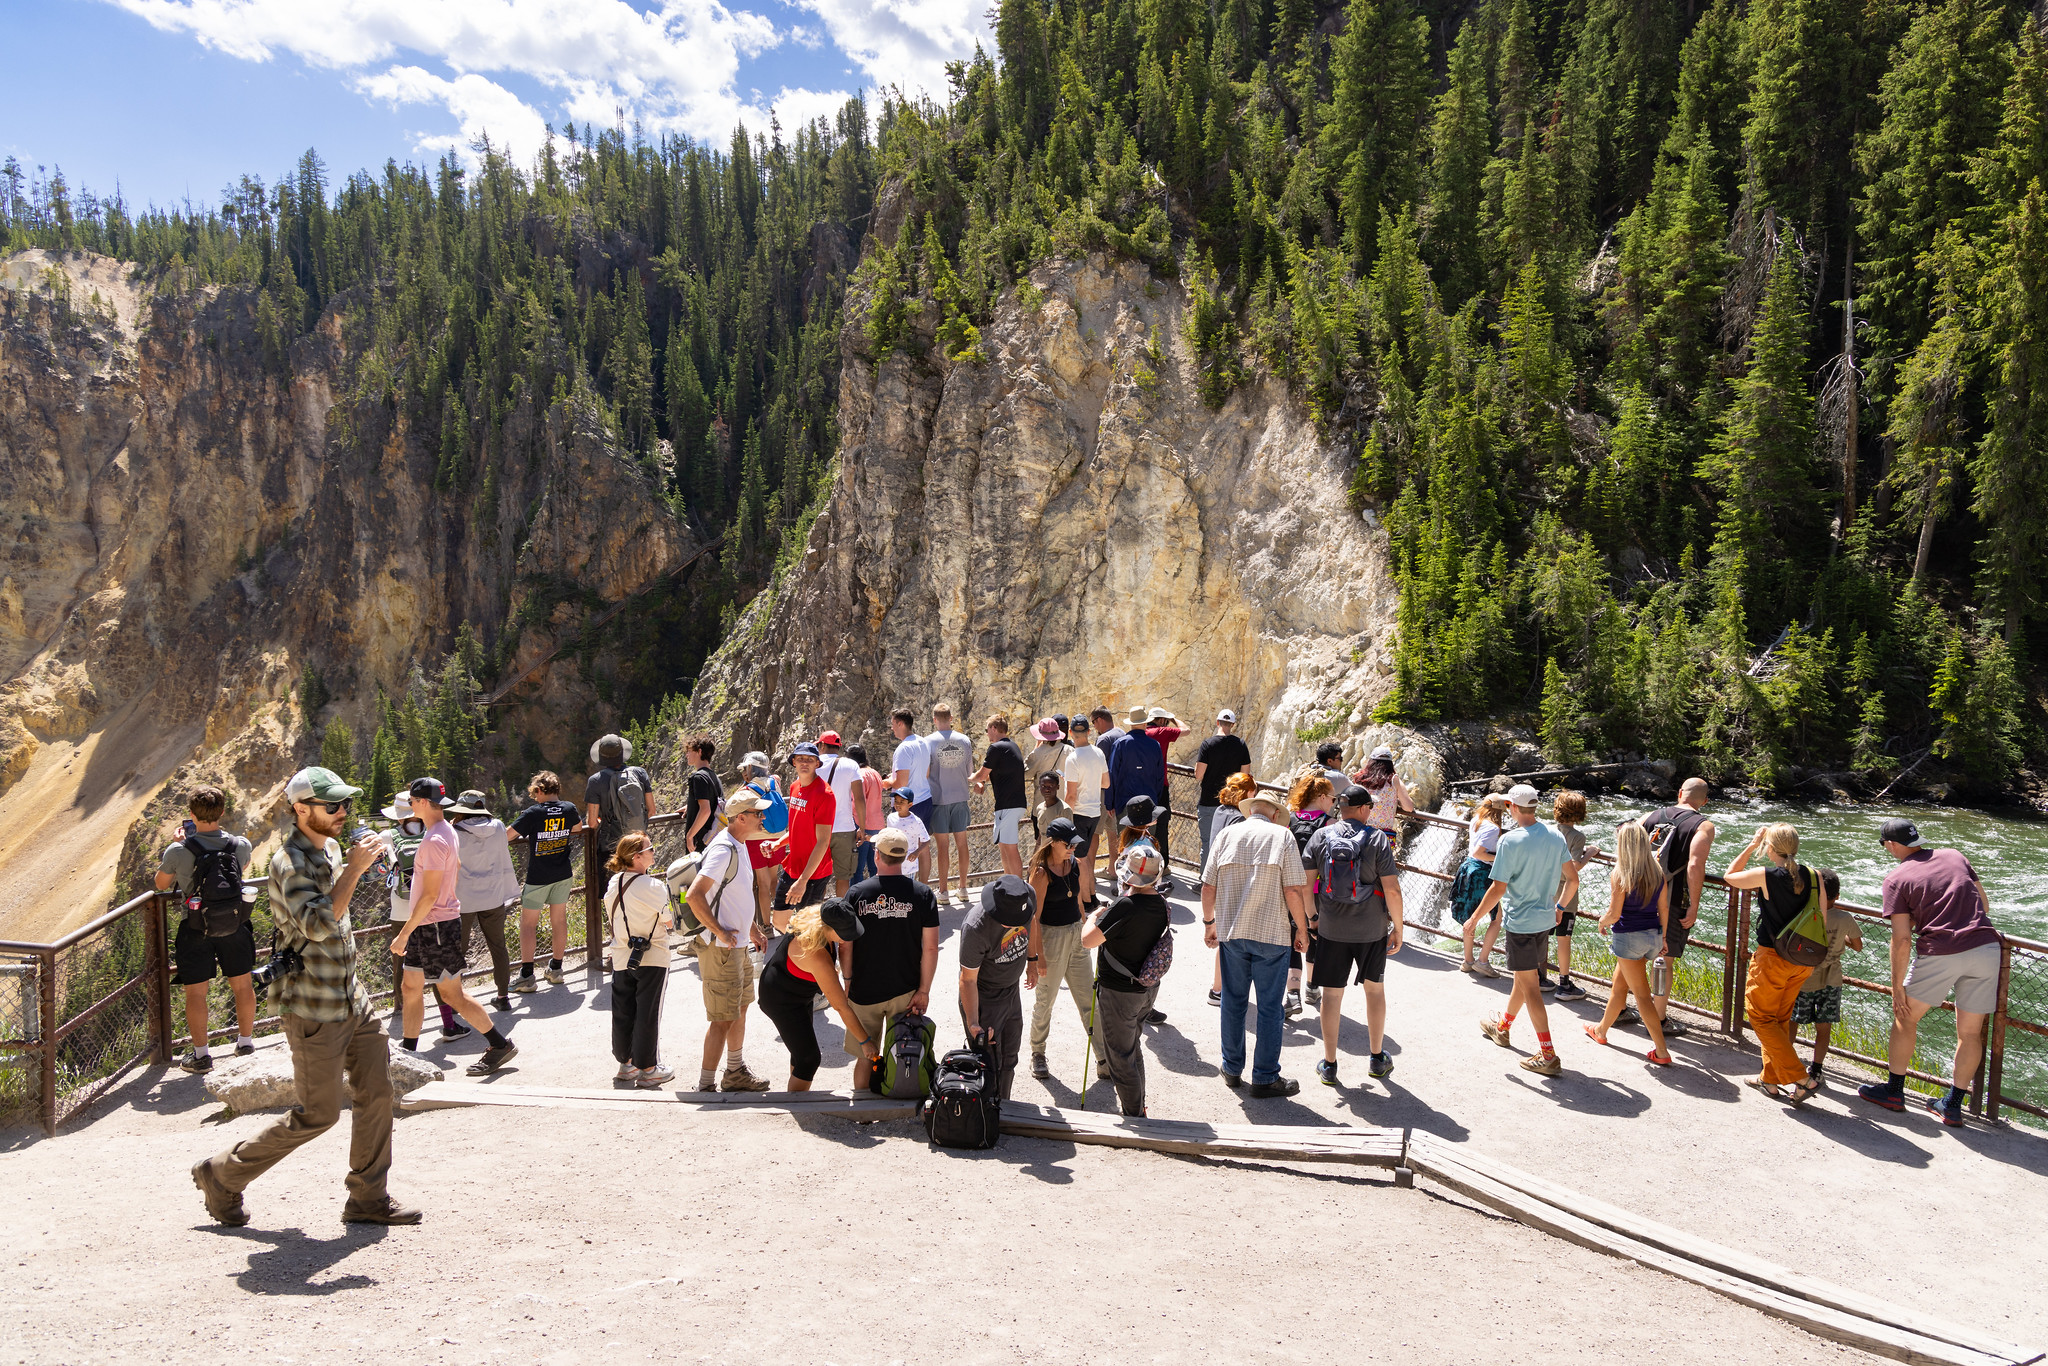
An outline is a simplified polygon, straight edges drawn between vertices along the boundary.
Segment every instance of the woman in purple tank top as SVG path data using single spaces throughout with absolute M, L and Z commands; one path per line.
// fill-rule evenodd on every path
M 1598 928 L 1610 932 L 1616 963 L 1606 1009 L 1598 1025 L 1586 1027 L 1586 1034 L 1597 1043 L 1608 1044 L 1608 1033 L 1632 993 L 1653 1041 L 1647 1059 L 1660 1066 L 1672 1063 L 1661 1027 L 1661 1016 L 1652 1004 L 1646 960 L 1661 952 L 1670 909 L 1670 885 L 1651 848 L 1649 836 L 1639 823 L 1624 823 L 1617 832 L 1617 863 L 1610 875 L 1610 905 Z

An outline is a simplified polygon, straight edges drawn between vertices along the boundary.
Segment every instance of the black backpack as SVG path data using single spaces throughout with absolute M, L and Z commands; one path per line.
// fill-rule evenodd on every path
M 1000 1084 L 992 1060 L 980 1049 L 953 1049 L 941 1059 L 929 1098 L 924 1102 L 923 1119 L 932 1146 L 972 1149 L 994 1148 L 1000 1136 Z
M 1688 867 L 1691 844 L 1698 828 L 1705 820 L 1704 814 L 1684 805 L 1678 805 L 1658 809 L 1643 820 L 1649 834 L 1653 852 L 1668 883 Z
M 197 915 L 203 932 L 212 937 L 225 937 L 235 933 L 247 917 L 244 905 L 240 862 L 234 840 L 221 849 L 208 849 L 194 835 L 181 842 L 194 861 L 192 888 L 185 901 L 187 916 Z

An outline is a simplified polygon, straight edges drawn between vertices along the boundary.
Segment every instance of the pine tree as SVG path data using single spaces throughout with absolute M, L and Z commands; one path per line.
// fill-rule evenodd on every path
M 322 736 L 321 753 L 321 765 L 338 775 L 344 783 L 354 784 L 356 776 L 353 732 L 344 720 L 338 718 L 328 724 Z
M 712 457 L 706 441 L 711 408 L 690 351 L 688 333 L 680 326 L 671 329 L 665 355 L 664 376 L 667 426 L 674 449 L 678 483 L 700 515 L 716 515 L 703 500 L 703 463 Z
M 1483 28 L 1475 22 L 1462 25 L 1450 55 L 1447 86 L 1436 98 L 1429 137 L 1431 154 L 1430 193 L 1422 235 L 1424 253 L 1434 271 L 1446 308 L 1454 310 L 1485 284 L 1485 262 L 1480 233 L 1485 171 L 1492 140 L 1491 115 L 1487 100 Z
M 1586 756 L 1582 733 L 1584 718 L 1575 690 L 1576 683 L 1560 669 L 1557 658 L 1553 656 L 1546 661 L 1541 706 L 1542 751 L 1546 759 L 1559 766 L 1570 766 L 1583 762 Z
M 616 312 L 620 328 L 606 358 L 606 367 L 611 377 L 613 396 L 619 411 L 622 441 L 629 451 L 643 457 L 651 454 L 655 438 L 652 354 L 647 325 L 645 301 L 637 270 L 626 272 L 626 287 Z
M 1968 326 L 1963 296 L 1964 279 L 1974 268 L 1959 230 L 1944 229 L 1934 249 L 1921 258 L 1918 266 L 1936 279 L 1936 321 L 1899 373 L 1887 434 L 1896 454 L 1887 478 L 1897 491 L 1900 512 L 1918 523 L 1918 538 L 1912 573 L 1915 584 L 1925 577 L 1936 525 L 1949 511 L 1965 438 L 1963 415 L 1967 369 Z
M 1427 21 L 1413 14 L 1406 0 L 1350 0 L 1345 28 L 1332 44 L 1331 73 L 1333 92 L 1330 115 L 1322 131 L 1324 164 L 1339 171 L 1339 214 L 1356 271 L 1368 273 L 1377 254 L 1377 234 L 1383 208 L 1398 213 L 1412 205 L 1419 187 L 1418 129 L 1429 98 Z

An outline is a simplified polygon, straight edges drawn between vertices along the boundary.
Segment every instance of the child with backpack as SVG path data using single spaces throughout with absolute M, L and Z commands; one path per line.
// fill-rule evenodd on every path
M 1844 979 L 1842 960 L 1845 951 L 1864 948 L 1859 922 L 1847 912 L 1835 908 L 1840 896 L 1839 876 L 1833 868 L 1818 869 L 1828 904 L 1826 915 L 1829 943 L 1826 959 L 1812 971 L 1794 1003 L 1792 1022 L 1795 1032 L 1800 1025 L 1812 1025 L 1815 1031 L 1812 1057 L 1807 1073 L 1817 1087 L 1825 1087 L 1823 1067 L 1831 1042 L 1832 1025 L 1840 1022 Z
M 1340 818 L 1319 828 L 1308 840 L 1303 860 L 1314 883 L 1318 948 L 1312 981 L 1319 992 L 1324 1059 L 1315 1068 L 1324 1085 L 1337 1086 L 1337 1050 L 1343 994 L 1348 984 L 1362 985 L 1366 997 L 1370 1075 L 1377 1079 L 1390 1075 L 1394 1065 L 1383 1047 L 1386 1010 L 1383 983 L 1387 955 L 1401 949 L 1403 904 L 1395 855 L 1384 833 L 1368 824 L 1374 795 L 1361 785 L 1352 785 L 1342 794 Z
M 1114 1086 L 1123 1116 L 1145 1115 L 1146 1078 L 1141 1029 L 1153 1008 L 1160 982 L 1171 964 L 1172 940 L 1168 902 L 1156 889 L 1166 863 L 1155 846 L 1143 841 L 1126 848 L 1115 868 L 1125 895 L 1089 914 L 1084 924 L 1081 946 L 1097 950 L 1094 1009 L 1095 1040 Z

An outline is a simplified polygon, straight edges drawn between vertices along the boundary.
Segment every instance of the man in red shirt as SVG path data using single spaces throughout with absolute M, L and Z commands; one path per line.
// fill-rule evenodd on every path
M 1162 894 L 1172 894 L 1174 885 L 1170 872 L 1168 836 L 1171 819 L 1170 801 L 1171 772 L 1163 766 L 1171 763 L 1170 746 L 1188 732 L 1178 724 L 1176 717 L 1164 708 L 1154 706 L 1149 709 L 1142 733 L 1158 743 L 1162 757 L 1162 772 L 1167 774 L 1153 830 L 1154 836 L 1166 874 L 1161 880 L 1157 890 Z
M 807 742 L 796 745 L 789 760 L 799 776 L 784 798 L 790 811 L 787 831 L 764 847 L 782 863 L 770 912 L 775 931 L 785 932 L 793 910 L 824 901 L 833 873 L 831 845 L 836 806 L 833 788 L 817 775 L 821 760 L 817 746 Z

